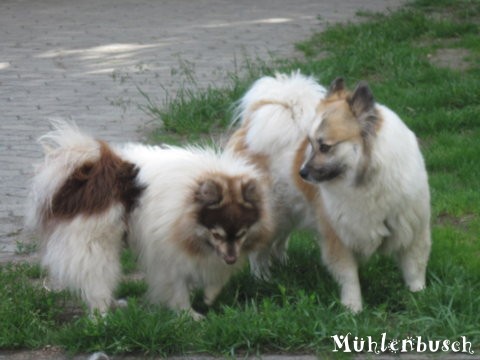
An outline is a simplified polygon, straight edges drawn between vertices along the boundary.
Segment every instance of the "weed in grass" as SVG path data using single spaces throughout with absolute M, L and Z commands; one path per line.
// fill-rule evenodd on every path
M 16 246 L 15 253 L 18 255 L 27 255 L 35 253 L 38 249 L 38 247 L 36 243 L 20 241 L 16 240 Z
M 121 262 L 122 270 L 124 274 L 129 274 L 134 273 L 137 269 L 137 258 L 133 251 L 127 248 L 122 251 L 120 260 Z

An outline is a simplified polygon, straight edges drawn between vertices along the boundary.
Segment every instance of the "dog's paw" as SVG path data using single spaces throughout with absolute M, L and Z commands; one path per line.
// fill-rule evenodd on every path
M 349 297 L 344 297 L 341 301 L 344 306 L 353 313 L 356 314 L 360 313 L 363 309 L 362 303 L 361 299 Z
M 260 264 L 255 263 L 250 266 L 251 273 L 256 279 L 266 281 L 270 281 L 271 277 L 271 273 L 269 264 L 265 265 L 265 264 L 260 265 Z
M 114 300 L 112 304 L 112 308 L 114 309 L 121 308 L 126 308 L 128 305 L 128 303 L 126 299 L 117 299 L 119 300 Z
M 286 251 L 283 251 L 283 252 L 276 254 L 275 253 L 275 258 L 278 262 L 280 264 L 284 266 L 288 264 L 289 259 L 288 255 Z
M 101 352 L 95 352 L 97 353 L 93 353 L 88 359 L 89 360 L 109 360 L 110 358 L 105 353 Z
M 205 316 L 192 309 L 191 308 L 188 312 L 191 318 L 195 321 L 201 321 L 205 319 Z
M 343 305 L 354 314 L 358 314 L 358 313 L 362 312 L 363 308 L 362 304 L 354 303 L 347 303 Z
M 408 284 L 407 285 L 407 286 L 411 292 L 417 292 L 421 291 L 425 289 L 425 282 L 423 281 L 413 281 Z

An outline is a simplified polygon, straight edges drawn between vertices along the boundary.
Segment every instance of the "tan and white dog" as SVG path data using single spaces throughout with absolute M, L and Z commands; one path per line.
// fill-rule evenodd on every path
M 270 249 L 252 255 L 250 259 L 253 272 L 258 275 L 268 274 L 270 256 L 282 258 L 288 233 L 296 227 L 305 226 L 316 229 L 321 235 L 320 244 L 324 263 L 340 286 L 342 303 L 355 312 L 361 311 L 362 303 L 358 272 L 358 259 L 370 257 L 376 251 L 393 255 L 398 262 L 408 288 L 413 292 L 425 288 L 425 275 L 431 245 L 430 232 L 430 197 L 426 170 L 415 136 L 393 111 L 375 102 L 371 91 L 366 83 L 360 83 L 352 93 L 346 90 L 342 79 L 335 79 L 327 93 L 314 80 L 296 73 L 289 76 L 281 75 L 259 79 L 245 95 L 240 104 L 240 127 L 232 137 L 228 146 L 247 157 L 270 176 L 272 195 L 275 201 L 277 235 Z

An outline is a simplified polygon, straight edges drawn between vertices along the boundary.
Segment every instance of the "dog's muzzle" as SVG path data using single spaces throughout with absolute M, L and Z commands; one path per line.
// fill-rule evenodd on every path
M 299 172 L 301 178 L 306 181 L 315 183 L 332 180 L 338 177 L 344 173 L 344 167 L 336 165 L 328 165 L 317 169 L 306 164 L 307 165 L 303 166 Z
M 299 172 L 300 177 L 305 180 L 307 180 L 309 176 L 309 171 L 307 167 L 302 167 L 300 171 Z

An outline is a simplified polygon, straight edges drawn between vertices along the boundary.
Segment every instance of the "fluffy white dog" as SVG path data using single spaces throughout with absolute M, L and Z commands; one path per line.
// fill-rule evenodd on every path
M 358 258 L 369 258 L 376 250 L 392 255 L 397 259 L 407 285 L 412 292 L 424 289 L 426 268 L 431 245 L 430 232 L 430 197 L 426 170 L 415 136 L 392 110 L 375 102 L 371 91 L 366 83 L 360 83 L 353 92 L 346 90 L 342 79 L 335 80 L 327 92 L 311 78 L 297 74 L 260 78 L 245 95 L 240 104 L 240 126 L 227 146 L 257 164 L 270 178 L 273 190 L 276 235 L 271 247 L 251 256 L 252 269 L 257 275 L 268 274 L 269 256 L 282 258 L 288 234 L 296 226 L 315 227 L 321 235 L 322 260 L 341 287 L 341 302 L 356 313 L 363 308 L 358 273 Z
M 115 147 L 86 135 L 72 125 L 60 123 L 55 130 L 40 138 L 46 153 L 44 162 L 37 167 L 27 221 L 31 228 L 37 229 L 42 239 L 42 263 L 48 270 L 55 283 L 80 293 L 91 309 L 105 313 L 113 303 L 112 294 L 119 281 L 121 273 L 119 258 L 125 236 L 135 250 L 146 273 L 150 300 L 177 310 L 187 310 L 197 319 L 201 316 L 191 309 L 190 292 L 194 287 L 204 289 L 204 301 L 210 306 L 234 271 L 240 268 L 246 255 L 268 242 L 271 225 L 270 199 L 261 175 L 251 164 L 229 152 L 219 153 L 212 149 L 165 147 L 156 147 L 134 144 Z

